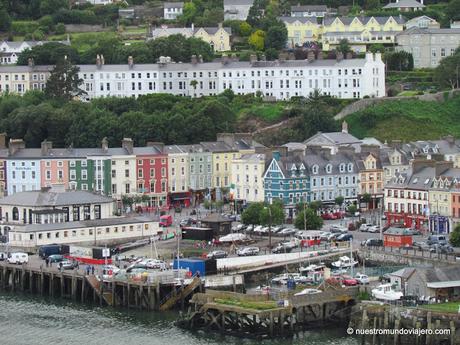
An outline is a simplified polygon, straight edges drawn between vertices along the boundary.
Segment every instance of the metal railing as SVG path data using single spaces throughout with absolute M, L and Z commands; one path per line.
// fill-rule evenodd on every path
M 434 252 L 429 250 L 425 250 L 417 248 L 395 247 L 373 246 L 365 246 L 360 248 L 365 251 L 374 252 L 402 255 L 406 257 L 411 257 L 416 258 L 438 260 L 445 261 L 453 263 L 457 262 L 460 263 L 460 254 L 454 253 L 448 253 Z

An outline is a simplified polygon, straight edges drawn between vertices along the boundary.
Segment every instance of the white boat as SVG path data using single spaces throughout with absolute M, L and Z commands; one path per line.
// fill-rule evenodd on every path
M 308 282 L 308 278 L 299 274 L 300 273 L 286 273 L 279 275 L 271 279 L 271 283 L 273 284 L 277 284 L 286 285 L 289 279 L 290 279 L 294 280 L 296 284 L 302 284 Z
M 314 272 L 323 271 L 325 267 L 326 266 L 322 263 L 318 264 L 311 264 L 305 267 L 301 267 L 299 268 L 299 272 L 302 274 L 307 274 L 311 272 Z
M 341 268 L 339 269 L 354 267 L 358 262 L 351 258 L 347 256 L 342 256 L 336 261 L 331 264 L 334 268 Z
M 372 295 L 375 299 L 387 301 L 395 301 L 400 299 L 403 295 L 404 294 L 400 291 L 396 291 L 393 289 L 391 284 L 382 284 L 371 290 Z

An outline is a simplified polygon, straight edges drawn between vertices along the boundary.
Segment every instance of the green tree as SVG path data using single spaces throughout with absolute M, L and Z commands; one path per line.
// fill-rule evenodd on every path
M 191 2 L 186 2 L 183 7 L 183 13 L 179 18 L 180 21 L 185 25 L 189 25 L 194 22 L 194 20 L 197 14 L 197 9 L 195 3 Z
M 442 87 L 449 87 L 452 89 L 458 88 L 460 85 L 460 77 L 459 73 L 460 65 L 460 53 L 456 53 L 456 54 L 446 57 L 441 60 L 439 65 L 435 68 L 433 79 Z
M 271 204 L 265 204 L 263 208 L 260 213 L 260 223 L 258 224 L 265 225 L 276 225 L 283 224 L 285 217 L 284 209 L 283 204 L 279 201 L 275 201 Z
M 340 208 L 343 205 L 344 201 L 344 197 L 342 196 L 337 196 L 335 199 L 335 204 L 339 206 Z
M 59 61 L 51 72 L 46 84 L 45 94 L 49 97 L 59 99 L 70 100 L 86 93 L 78 87 L 84 82 L 78 75 L 79 67 L 72 64 L 69 60 L 64 59 Z
M 357 206 L 355 204 L 351 204 L 353 205 L 348 206 L 347 210 L 350 214 L 354 215 L 358 210 Z
M 346 39 L 341 39 L 339 42 L 338 46 L 336 47 L 336 51 L 339 52 L 340 52 L 345 55 L 347 53 L 351 51 L 350 44 L 349 46 L 349 41 Z
M 451 245 L 455 247 L 460 247 L 460 225 L 457 225 L 454 229 L 450 234 L 449 240 Z
M 191 79 L 190 84 L 194 89 L 195 91 L 198 84 L 198 81 L 196 80 L 192 80 Z
M 12 21 L 12 20 L 10 16 L 6 7 L 0 1 L 0 31 L 9 31 L 11 27 Z
M 288 35 L 287 30 L 284 24 L 282 23 L 277 24 L 279 25 L 272 26 L 269 28 L 266 34 L 265 41 L 265 47 L 267 48 L 271 48 L 279 50 L 285 48 L 287 40 Z
M 260 202 L 254 202 L 256 203 L 251 203 L 243 212 L 241 217 L 242 221 L 243 224 L 248 225 L 252 225 L 259 224 L 260 220 L 260 215 L 264 207 L 264 203 Z
M 380 0 L 365 0 L 364 8 L 367 10 L 375 10 L 379 8 L 380 8 Z
M 362 195 L 361 194 L 360 201 L 367 204 L 371 202 L 372 198 L 370 194 L 368 193 L 366 193 Z
M 18 59 L 18 65 L 28 65 L 29 58 L 33 58 L 36 65 L 55 65 L 58 61 L 63 59 L 66 56 L 71 61 L 75 63 L 79 63 L 79 57 L 78 52 L 75 48 L 56 42 L 50 42 L 42 45 L 36 46 L 19 54 Z
M 252 28 L 250 24 L 244 21 L 239 24 L 239 32 L 241 36 L 246 37 L 250 35 L 252 30 Z
M 251 34 L 248 39 L 248 43 L 256 50 L 258 50 L 260 51 L 264 49 L 265 41 L 265 32 L 261 30 L 257 30 Z
M 401 71 L 409 71 L 413 70 L 414 65 L 413 58 L 412 54 L 404 51 L 397 52 L 390 52 L 386 53 L 384 57 L 388 70 Z
M 321 228 L 323 224 L 323 219 L 319 216 L 317 215 L 315 211 L 309 208 L 306 209 L 301 211 L 297 214 L 297 215 L 294 221 L 294 224 L 297 229 L 304 230 L 304 229 L 309 230 L 315 230 L 321 229 Z
M 66 31 L 65 25 L 62 23 L 58 23 L 55 28 L 55 32 L 57 35 L 61 35 L 65 33 Z
M 318 201 L 313 201 L 309 203 L 308 207 L 314 211 L 316 212 L 322 207 L 322 203 L 319 199 Z
M 445 14 L 449 21 L 455 21 L 460 20 L 460 0 L 451 0 L 448 4 L 445 10 Z

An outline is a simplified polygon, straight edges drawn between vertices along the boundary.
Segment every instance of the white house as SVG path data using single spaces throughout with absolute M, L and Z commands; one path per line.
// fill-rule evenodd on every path
M 262 202 L 264 199 L 264 187 L 263 178 L 265 166 L 265 154 L 255 154 L 244 154 L 232 161 L 231 186 L 232 186 L 231 191 L 235 200 L 243 200 L 248 203 L 253 202 Z
M 179 16 L 183 14 L 183 12 L 184 2 L 164 2 L 164 19 L 170 20 L 174 20 L 175 19 Z
M 253 4 L 254 0 L 224 0 L 224 20 L 237 20 L 246 21 L 249 11 Z

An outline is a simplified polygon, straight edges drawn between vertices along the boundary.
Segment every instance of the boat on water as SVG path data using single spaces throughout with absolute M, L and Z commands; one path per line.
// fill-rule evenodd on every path
M 318 263 L 320 264 L 311 264 L 305 267 L 301 267 L 299 268 L 299 272 L 302 274 L 306 274 L 316 272 L 320 272 L 324 270 L 325 266 L 323 263 Z
M 347 256 L 342 256 L 336 261 L 331 263 L 332 267 L 335 268 L 341 269 L 353 267 L 357 264 L 359 263 L 353 259 Z
M 293 280 L 296 284 L 304 284 L 309 282 L 311 280 L 307 277 L 303 276 L 299 273 L 285 273 L 280 275 L 279 275 L 271 279 L 271 284 L 287 285 L 287 284 L 289 280 Z
M 374 298 L 378 300 L 391 301 L 395 301 L 400 299 L 403 295 L 402 291 L 398 291 L 394 290 L 391 284 L 382 284 L 371 290 L 371 293 Z

